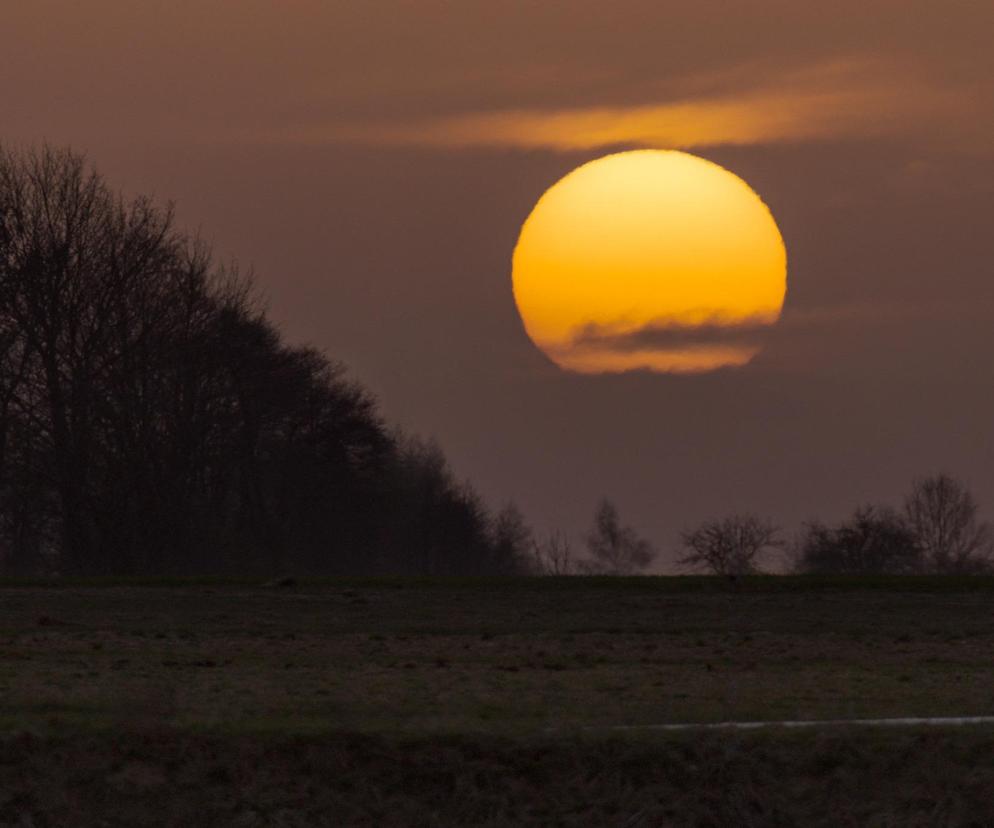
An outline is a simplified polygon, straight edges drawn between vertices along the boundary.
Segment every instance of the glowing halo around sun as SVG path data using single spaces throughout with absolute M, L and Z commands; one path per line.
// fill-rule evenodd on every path
M 578 167 L 545 192 L 523 225 L 513 256 L 512 276 L 515 301 L 530 339 L 551 359 L 565 370 L 586 373 L 622 372 L 642 369 L 659 372 L 690 373 L 746 364 L 761 350 L 763 333 L 780 318 L 786 291 L 786 249 L 770 210 L 742 179 L 712 162 L 679 151 L 641 150 L 609 155 Z

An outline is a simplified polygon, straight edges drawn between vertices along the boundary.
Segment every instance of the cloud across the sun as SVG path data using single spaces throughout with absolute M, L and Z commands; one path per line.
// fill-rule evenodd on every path
M 664 370 L 679 373 L 694 373 L 712 370 L 716 363 L 726 366 L 745 365 L 762 350 L 777 342 L 781 352 L 789 352 L 805 342 L 823 343 L 826 338 L 844 338 L 870 327 L 880 328 L 912 323 L 925 327 L 936 319 L 968 319 L 976 317 L 976 310 L 959 303 L 933 304 L 927 307 L 895 302 L 886 308 L 865 304 L 788 310 L 776 319 L 762 313 L 734 320 L 720 315 L 702 316 L 699 322 L 690 324 L 680 318 L 660 318 L 643 325 L 633 325 L 624 319 L 609 323 L 588 323 L 575 328 L 569 340 L 554 351 L 556 357 L 570 359 L 588 373 L 615 372 L 621 370 Z

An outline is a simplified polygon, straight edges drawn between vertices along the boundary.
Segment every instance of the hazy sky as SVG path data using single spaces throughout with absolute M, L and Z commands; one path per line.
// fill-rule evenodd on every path
M 0 58 L 1 142 L 17 146 L 45 140 L 82 149 L 118 187 L 175 201 L 182 225 L 201 230 L 221 254 L 254 267 L 276 318 L 294 340 L 309 341 L 341 359 L 379 396 L 386 417 L 439 440 L 460 476 L 469 477 L 493 504 L 513 497 L 537 527 L 583 531 L 603 494 L 671 557 L 678 530 L 704 517 L 749 509 L 771 515 L 792 529 L 808 516 L 840 517 L 865 500 L 896 502 L 915 475 L 941 469 L 963 478 L 994 514 L 994 280 L 994 4 L 974 0 L 841 0 L 831 3 L 632 0 L 333 2 L 34 0 L 4 7 Z M 580 376 L 561 373 L 529 343 L 513 305 L 509 260 L 521 224 L 542 192 L 575 166 L 610 151 L 637 146 L 686 148 L 741 175 L 769 204 L 788 246 L 788 294 L 783 320 L 763 354 L 747 367 L 697 376 Z

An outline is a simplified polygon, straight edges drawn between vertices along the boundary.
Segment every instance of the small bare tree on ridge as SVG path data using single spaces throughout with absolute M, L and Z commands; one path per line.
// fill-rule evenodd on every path
M 960 482 L 945 474 L 936 474 L 914 481 L 911 492 L 904 502 L 904 516 L 909 528 L 914 533 L 926 569 L 939 574 L 971 574 L 990 571 L 994 562 L 994 534 L 989 523 L 979 521 L 977 515 L 978 507 L 970 491 Z
M 554 576 L 576 574 L 576 566 L 573 557 L 571 544 L 567 536 L 561 531 L 553 531 L 543 541 L 534 540 L 532 547 L 532 557 L 535 571 L 541 575 L 550 575 Z
M 687 568 L 719 575 L 744 575 L 759 572 L 758 559 L 764 550 L 781 548 L 783 544 L 779 536 L 780 529 L 769 520 L 750 514 L 743 514 L 705 521 L 694 529 L 681 533 L 681 541 L 688 554 L 678 560 L 678 564 Z

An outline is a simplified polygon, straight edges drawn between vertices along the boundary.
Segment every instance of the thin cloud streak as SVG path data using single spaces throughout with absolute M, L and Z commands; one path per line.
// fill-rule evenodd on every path
M 749 145 L 858 137 L 873 138 L 913 131 L 923 134 L 946 128 L 971 107 L 959 93 L 918 83 L 898 72 L 838 63 L 805 71 L 778 84 L 678 101 L 630 106 L 601 106 L 538 110 L 503 110 L 455 115 L 417 122 L 347 124 L 297 132 L 298 139 L 307 142 L 352 142 L 391 146 L 419 146 L 449 149 L 482 148 L 544 149 L 563 151 L 579 151 L 619 145 L 684 148 L 725 145 Z

